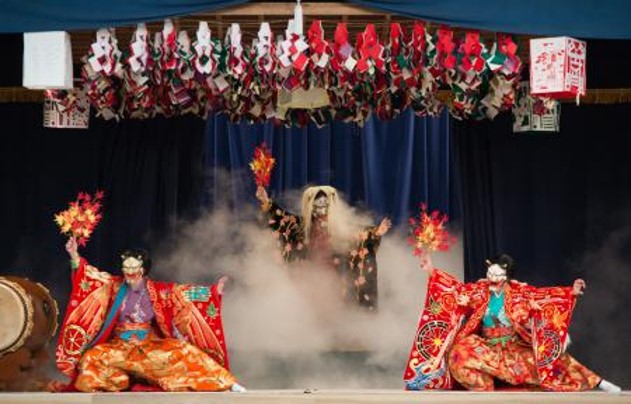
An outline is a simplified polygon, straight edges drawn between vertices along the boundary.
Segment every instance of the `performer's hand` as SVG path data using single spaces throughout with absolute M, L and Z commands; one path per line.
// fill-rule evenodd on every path
M 581 295 L 583 294 L 583 290 L 586 288 L 586 284 L 584 280 L 579 278 L 574 281 L 573 287 L 572 294 L 576 296 Z
M 269 204 L 269 198 L 267 192 L 265 188 L 261 186 L 258 186 L 257 188 L 256 195 L 257 199 L 262 203 L 260 204 L 265 205 Z
M 468 295 L 464 294 L 459 294 L 456 299 L 458 305 L 463 306 L 468 306 L 470 299 Z
M 386 217 L 381 222 L 377 230 L 376 231 L 376 235 L 380 237 L 384 235 L 388 232 L 392 225 L 392 223 L 390 219 Z
M 217 285 L 217 292 L 219 295 L 223 295 L 225 291 L 225 284 L 229 281 L 229 277 L 227 276 L 223 276 L 218 280 Z
M 429 253 L 427 252 L 423 252 L 422 256 L 421 254 L 420 266 L 422 270 L 428 273 L 431 273 L 433 269 L 433 265 L 431 257 Z
M 79 260 L 78 247 L 77 241 L 74 237 L 70 237 L 66 244 L 66 250 L 68 253 L 71 259 L 76 261 Z

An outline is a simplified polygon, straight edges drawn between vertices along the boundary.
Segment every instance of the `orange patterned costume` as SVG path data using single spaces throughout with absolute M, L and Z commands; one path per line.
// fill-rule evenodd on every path
M 229 365 L 221 317 L 221 297 L 216 286 L 179 285 L 173 283 L 157 282 L 146 279 L 143 290 L 149 298 L 144 298 L 150 308 L 151 321 L 128 321 L 120 314 L 126 303 L 128 286 L 123 279 L 92 267 L 82 258 L 72 277 L 72 292 L 56 351 L 58 368 L 72 379 L 75 389 L 82 391 L 118 391 L 128 389 L 134 379 L 170 391 L 221 391 L 230 389 L 237 381 L 228 370 Z
M 602 379 L 565 352 L 569 324 L 576 300 L 571 287 L 537 288 L 512 280 L 507 285 L 496 308 L 503 321 L 488 322 L 489 307 L 494 304 L 487 280 L 464 284 L 445 272 L 434 270 L 430 276 L 425 306 L 420 319 L 415 341 L 403 376 L 408 390 L 433 389 L 451 389 L 455 381 L 465 388 L 473 390 L 494 390 L 495 378 L 509 384 L 553 391 L 578 391 L 594 388 Z M 460 296 L 466 296 L 467 305 L 461 305 L 456 302 Z

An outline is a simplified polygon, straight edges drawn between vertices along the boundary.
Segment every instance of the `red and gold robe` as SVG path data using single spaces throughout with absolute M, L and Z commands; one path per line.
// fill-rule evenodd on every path
M 410 390 L 431 389 L 452 389 L 454 382 L 447 359 L 455 345 L 463 353 L 461 361 L 480 359 L 472 355 L 466 355 L 466 349 L 482 351 L 477 345 L 484 344 L 484 339 L 476 337 L 480 334 L 482 320 L 487 310 L 490 296 L 489 283 L 486 278 L 474 283 L 462 283 L 452 276 L 435 269 L 429 277 L 425 306 L 420 318 L 417 331 L 404 374 L 405 388 Z M 593 388 L 601 379 L 579 363 L 565 352 L 570 321 L 576 300 L 571 287 L 555 287 L 537 288 L 511 280 L 505 290 L 504 308 L 514 330 L 532 361 L 530 369 L 524 369 L 523 373 L 531 373 L 535 380 L 525 375 L 523 380 L 546 390 L 559 391 L 573 391 Z M 519 345 L 499 348 L 502 355 L 513 354 L 519 358 Z M 457 297 L 463 295 L 468 298 L 468 305 L 462 306 L 457 303 Z M 528 367 L 526 363 L 512 363 L 516 366 Z M 454 365 L 466 367 L 466 362 Z M 538 306 L 536 310 L 531 307 L 533 302 Z M 516 380 L 507 375 L 507 381 Z M 500 363 L 499 368 L 510 365 Z
M 78 363 L 88 349 L 110 340 L 121 306 L 116 304 L 120 297 L 119 291 L 124 282 L 123 278 L 101 271 L 90 265 L 82 258 L 77 269 L 72 272 L 72 291 L 61 330 L 56 353 L 58 368 L 72 379 L 76 379 Z M 217 292 L 217 286 L 180 285 L 168 282 L 158 282 L 147 279 L 146 283 L 147 291 L 154 309 L 158 332 L 163 339 L 180 339 L 200 349 L 225 369 L 229 369 L 229 364 L 222 322 L 221 311 L 222 296 Z

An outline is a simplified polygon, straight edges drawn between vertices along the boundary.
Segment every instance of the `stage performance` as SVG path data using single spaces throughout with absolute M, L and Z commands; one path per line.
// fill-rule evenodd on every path
M 621 389 L 591 371 L 567 353 L 569 342 L 568 328 L 577 297 L 582 294 L 586 286 L 582 279 L 577 279 L 571 287 L 534 287 L 514 280 L 515 264 L 511 256 L 504 254 L 487 261 L 487 277 L 474 283 L 463 283 L 444 271 L 432 268 L 431 259 L 428 254 L 422 262 L 424 269 L 430 273 L 425 304 L 404 375 L 406 388 L 410 390 L 433 389 L 451 389 L 457 386 L 476 391 L 494 391 L 496 382 L 528 389 L 554 391 L 584 391 L 597 387 L 611 393 L 618 393 Z
M 224 280 L 214 285 L 184 285 L 153 281 L 147 277 L 151 269 L 151 259 L 146 251 L 135 249 L 126 250 L 120 257 L 122 277 L 101 271 L 87 262 L 78 252 L 76 239 L 70 238 L 66 245 L 72 267 L 72 292 L 60 334 L 57 350 L 57 364 L 60 370 L 72 380 L 72 387 L 85 392 L 110 391 L 122 391 L 135 388 L 135 384 L 154 386 L 163 391 L 233 391 L 240 392 L 245 390 L 228 370 L 229 364 L 221 316 L 221 306 Z

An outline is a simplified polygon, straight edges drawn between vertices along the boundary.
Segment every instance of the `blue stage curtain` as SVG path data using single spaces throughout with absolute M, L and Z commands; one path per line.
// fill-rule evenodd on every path
M 490 0 L 469 1 L 459 0 L 403 1 L 397 0 L 351 0 L 352 3 L 367 7 L 453 26 L 501 32 L 525 34 L 560 36 L 567 35 L 585 38 L 618 39 L 631 39 L 631 2 L 627 0 L 594 1 L 558 0 L 553 1 L 545 0 L 514 1 Z
M 62 30 L 95 29 L 103 27 L 113 27 L 131 25 L 141 22 L 157 21 L 170 17 L 211 11 L 248 2 L 245 0 L 111 0 L 105 1 L 83 0 L 3 0 L 0 4 L 0 32 L 8 33 Z
M 211 208 L 227 198 L 234 208 L 246 203 L 255 203 L 255 186 L 248 166 L 256 146 L 265 141 L 277 160 L 269 191 L 276 197 L 282 197 L 285 191 L 302 188 L 308 185 L 331 185 L 337 188 L 348 203 L 368 209 L 380 217 L 389 215 L 396 224 L 404 221 L 417 210 L 419 202 L 427 202 L 431 208 L 438 209 L 457 219 L 460 208 L 450 167 L 450 120 L 446 112 L 437 118 L 419 118 L 409 110 L 396 120 L 382 121 L 373 117 L 361 128 L 353 124 L 334 122 L 322 128 L 311 125 L 305 128 L 285 128 L 271 123 L 251 125 L 246 123 L 232 124 L 221 114 L 210 117 L 207 122 L 206 137 L 207 141 L 205 163 L 208 173 L 205 203 Z

